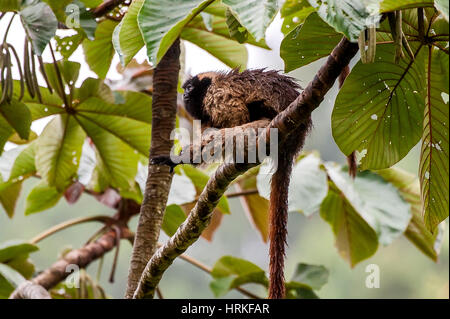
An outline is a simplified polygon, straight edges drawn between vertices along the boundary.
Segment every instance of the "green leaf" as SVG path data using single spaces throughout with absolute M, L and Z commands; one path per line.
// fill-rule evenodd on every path
M 299 282 L 307 285 L 314 289 L 320 290 L 319 289 L 328 282 L 329 272 L 324 266 L 311 265 L 303 263 L 299 263 L 296 268 L 295 272 L 291 280 L 295 282 Z
M 26 6 L 24 9 L 19 12 L 25 29 L 29 37 L 31 38 L 34 50 L 37 55 L 42 55 L 45 48 L 55 34 L 58 24 L 58 22 L 51 8 L 46 4 L 42 2 L 39 2 L 34 4 Z
M 25 211 L 25 215 L 29 215 L 38 212 L 48 209 L 54 206 L 59 200 L 63 195 L 54 187 L 46 185 L 43 181 L 36 186 L 32 189 L 27 198 L 26 206 Z
M 127 65 L 144 45 L 144 41 L 142 38 L 137 19 L 138 18 L 138 14 L 144 3 L 144 0 L 134 0 L 129 7 L 127 13 L 119 24 L 115 29 L 113 35 L 113 44 L 115 49 L 119 56 L 122 65 Z
M 86 39 L 83 42 L 83 47 L 85 55 L 86 62 L 87 62 L 91 70 L 95 72 L 100 78 L 104 79 L 106 76 L 111 64 L 114 55 L 114 51 L 112 39 L 112 35 L 118 23 L 114 21 L 109 20 L 105 20 L 99 24 L 95 32 L 95 36 L 94 40 L 90 40 Z
M 248 55 L 245 46 L 231 39 L 229 34 L 224 35 L 223 28 L 226 28 L 223 18 L 219 18 L 213 17 L 212 31 L 208 31 L 204 25 L 201 18 L 197 17 L 182 30 L 181 35 L 182 39 L 189 41 L 208 52 L 227 65 L 233 68 L 239 67 L 240 68 L 246 68 Z
M 319 158 L 313 154 L 310 154 L 299 161 L 293 168 L 291 180 L 289 187 L 288 206 L 289 211 L 300 211 L 309 216 L 318 211 L 323 200 L 327 195 L 328 190 L 327 177 L 326 173 L 320 168 L 321 163 Z M 266 199 L 270 199 L 270 181 L 273 174 L 269 173 L 270 167 L 263 164 L 260 169 L 257 178 L 257 186 L 259 194 Z
M 87 9 L 86 5 L 90 8 L 96 8 L 89 6 L 93 3 L 84 5 L 86 1 L 75 0 L 71 3 L 78 6 L 79 11 L 79 15 L 76 15 L 76 18 L 80 20 L 75 22 L 80 26 L 75 28 L 80 32 L 85 33 L 89 40 L 94 40 L 95 34 L 97 28 L 97 24 L 96 19 L 91 10 Z M 65 14 L 70 17 L 70 12 L 66 9 Z M 78 28 L 81 27 L 81 29 Z
M 375 172 L 396 187 L 397 187 L 401 195 L 411 206 L 412 218 L 405 232 L 405 236 L 420 250 L 434 261 L 437 261 L 438 256 L 440 249 L 441 238 L 444 232 L 438 235 L 438 231 L 433 234 L 426 228 L 422 214 L 422 206 L 419 181 L 417 177 L 402 170 L 397 168 L 383 169 Z
M 36 163 L 37 171 L 44 181 L 50 186 L 54 186 L 60 192 L 64 191 L 68 186 L 72 184 L 73 180 L 76 176 L 77 169 L 79 164 L 83 142 L 86 136 L 74 117 L 70 115 L 58 115 L 49 122 L 36 142 Z
M 348 175 L 348 173 L 338 166 L 333 166 L 330 164 L 326 164 L 326 168 L 330 179 L 340 191 L 341 195 L 356 212 L 375 230 L 379 242 L 384 245 L 388 245 L 395 239 L 402 235 L 410 221 L 411 217 L 410 205 L 402 198 L 396 187 L 389 183 L 379 176 L 369 171 L 359 173 L 353 181 Z
M 10 103 L 6 102 L 6 101 L 0 104 L 0 118 L 3 118 L 19 135 L 23 139 L 28 139 L 29 137 L 31 122 L 31 115 L 27 105 L 15 99 L 12 99 Z
M 45 63 L 44 66 L 49 81 L 51 85 L 62 99 L 65 93 L 65 88 L 68 87 L 72 91 L 75 84 L 78 78 L 81 65 L 79 63 L 66 60 L 58 60 L 57 64 L 60 71 L 64 87 L 62 90 L 55 67 L 53 63 Z
M 337 144 L 344 154 L 348 155 L 356 150 L 360 153 L 365 154 L 361 161 L 361 169 L 379 169 L 389 167 L 401 160 L 421 138 L 424 105 L 425 97 L 424 55 L 421 50 L 413 62 L 408 59 L 402 59 L 399 64 L 395 64 L 393 60 L 395 47 L 390 45 L 377 45 L 376 62 L 371 64 L 358 63 L 347 78 L 337 97 L 332 115 L 332 133 Z
M 64 37 L 56 36 L 55 35 L 55 40 L 57 44 L 56 49 L 62 56 L 65 59 L 69 59 L 71 55 L 72 55 L 82 42 L 84 38 L 84 37 L 81 33 L 77 33 L 74 35 Z
M 183 172 L 190 178 L 196 189 L 199 195 L 203 189 L 206 185 L 209 179 L 209 176 L 203 172 L 201 170 L 190 165 L 182 165 Z M 229 214 L 230 210 L 226 196 L 222 196 L 217 206 L 220 211 L 225 214 Z
M 223 3 L 231 8 L 233 12 L 240 22 L 252 35 L 258 41 L 265 37 L 265 31 L 274 18 L 278 10 L 278 0 L 222 0 Z
M 26 255 L 30 253 L 38 250 L 38 246 L 26 242 L 21 240 L 8 240 L 8 241 L 0 243 L 0 263 L 6 263 L 10 261 L 23 255 Z
M 316 9 L 320 17 L 337 31 L 343 33 L 351 42 L 357 42 L 359 36 L 361 31 L 365 30 L 367 26 L 378 23 L 381 17 L 378 12 L 378 4 L 379 0 L 371 0 L 362 2 L 358 0 L 308 0 L 311 5 Z
M 210 284 L 210 287 L 216 296 L 217 297 L 222 295 L 235 288 L 248 283 L 254 283 L 262 285 L 267 288 L 268 284 L 268 281 L 264 271 L 259 267 L 249 261 L 231 256 L 222 256 L 215 264 L 212 270 L 211 274 L 214 279 Z
M 185 221 L 186 217 L 185 213 L 184 212 L 181 207 L 175 204 L 167 205 L 163 220 L 162 226 L 162 230 L 169 236 L 173 236 L 180 225 Z
M 0 264 L 0 277 L 2 277 L 6 279 L 14 288 L 16 288 L 22 283 L 26 281 L 26 279 L 18 272 L 12 268 L 4 264 Z
M 5 119 L 3 116 L 0 116 L 0 156 L 3 152 L 4 148 L 4 146 L 9 139 L 14 133 L 14 130 Z
M 398 10 L 403 9 L 408 9 L 422 7 L 432 7 L 434 2 L 433 0 L 383 0 L 380 4 L 380 12 L 386 12 Z
M 449 116 L 449 106 L 448 102 L 449 86 L 449 55 L 440 50 L 430 48 L 427 57 L 427 93 L 423 129 L 421 153 L 419 172 L 421 187 L 421 195 L 423 203 L 423 214 L 426 227 L 433 232 L 438 224 L 439 224 L 449 216 L 449 138 L 448 134 Z
M 447 21 L 448 23 L 449 19 L 449 2 L 446 0 L 435 0 L 434 3 L 435 7 L 439 10 Z
M 162 6 L 158 0 L 145 0 L 143 5 L 138 14 L 138 24 L 147 48 L 147 52 L 150 62 L 157 64 L 167 51 L 172 44 L 180 34 L 184 26 L 188 24 L 191 20 L 214 0 L 166 0 Z
M 10 218 L 13 217 L 18 197 L 19 197 L 23 180 L 35 173 L 34 160 L 34 142 L 32 144 L 26 147 L 17 147 L 4 153 L 0 158 L 0 203 L 3 207 Z
M 330 224 L 334 234 L 337 248 L 341 256 L 351 264 L 352 268 L 361 261 L 370 257 L 376 252 L 378 245 L 377 236 L 375 232 L 367 223 L 339 193 L 330 190 L 327 196 L 322 203 L 320 213 L 322 218 Z
M 0 11 L 4 11 L 2 12 L 9 11 L 16 11 L 20 9 L 21 1 L 22 0 L 2 0 L 0 4 Z
M 115 99 L 114 95 L 109 86 L 105 84 L 103 80 L 99 79 L 91 78 L 86 78 L 83 82 L 80 88 L 76 89 L 74 95 L 74 99 L 80 103 L 92 97 L 96 97 L 101 99 L 106 102 L 111 103 L 115 103 Z M 142 99 L 144 100 L 149 101 L 146 99 Z
M 308 64 L 321 58 L 329 55 L 335 46 L 340 40 L 342 36 L 320 18 L 317 13 L 312 13 L 306 19 L 303 25 L 298 26 L 288 34 L 286 35 L 281 44 L 280 51 L 280 55 L 285 64 L 285 72 L 288 72 Z
M 306 0 L 302 1 L 294 0 L 288 0 L 284 2 L 284 3 L 280 11 L 283 22 L 281 30 L 283 33 L 285 35 L 290 32 L 298 26 L 304 23 L 306 18 L 315 10 Z
M 109 104 L 98 98 L 94 97 L 89 98 L 76 107 L 77 112 L 76 116 L 77 120 L 83 123 L 89 122 L 96 125 L 98 128 L 115 136 L 141 153 L 146 157 L 150 146 L 151 116 L 151 98 L 141 93 L 127 91 L 122 94 L 126 101 L 124 104 Z

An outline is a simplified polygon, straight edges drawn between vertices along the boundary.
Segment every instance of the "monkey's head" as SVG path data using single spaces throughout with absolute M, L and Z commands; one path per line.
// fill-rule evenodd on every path
M 192 116 L 196 119 L 200 119 L 204 120 L 205 115 L 203 111 L 203 107 L 204 105 L 203 101 L 207 91 L 208 87 L 211 85 L 213 76 L 210 72 L 206 73 L 199 74 L 187 80 L 183 85 L 184 92 L 183 95 L 184 104 L 186 109 L 189 113 Z

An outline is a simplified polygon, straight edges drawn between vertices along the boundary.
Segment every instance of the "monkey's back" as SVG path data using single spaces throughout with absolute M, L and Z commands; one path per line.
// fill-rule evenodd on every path
M 205 76 L 212 77 L 212 83 L 208 89 L 204 99 L 204 107 L 209 110 L 211 121 L 211 126 L 216 127 L 228 127 L 237 126 L 255 120 L 263 118 L 272 118 L 285 109 L 299 94 L 297 90 L 301 88 L 292 77 L 284 75 L 272 70 L 264 71 L 264 69 L 246 70 L 240 73 L 235 69 L 229 72 L 223 73 L 216 72 L 212 73 L 205 73 Z

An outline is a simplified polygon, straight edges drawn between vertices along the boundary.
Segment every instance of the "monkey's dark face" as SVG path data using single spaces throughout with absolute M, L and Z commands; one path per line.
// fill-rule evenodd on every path
M 188 80 L 183 84 L 184 93 L 183 94 L 183 98 L 186 110 L 196 119 L 200 119 L 204 120 L 203 107 L 203 100 L 206 94 L 208 88 L 211 84 L 211 78 L 207 77 L 203 77 L 201 80 L 198 76 L 194 76 Z

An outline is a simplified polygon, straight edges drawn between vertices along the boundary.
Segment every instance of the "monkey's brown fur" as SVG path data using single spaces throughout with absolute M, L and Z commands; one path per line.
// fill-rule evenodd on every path
M 183 87 L 185 91 L 184 96 L 185 108 L 194 118 L 202 120 L 202 128 L 211 127 L 222 129 L 234 127 L 248 128 L 254 123 L 254 128 L 267 123 L 287 107 L 298 96 L 300 87 L 293 78 L 280 74 L 276 71 L 246 70 L 241 73 L 236 69 L 229 72 L 208 72 L 200 74 L 186 81 Z M 285 298 L 284 273 L 284 262 L 287 233 L 288 191 L 293 162 L 295 157 L 302 147 L 311 121 L 309 117 L 306 125 L 302 125 L 283 142 L 278 144 L 278 168 L 272 177 L 269 214 L 270 222 L 270 230 L 269 234 L 270 242 L 270 270 L 269 299 Z M 166 159 L 156 159 L 155 163 L 168 163 Z

